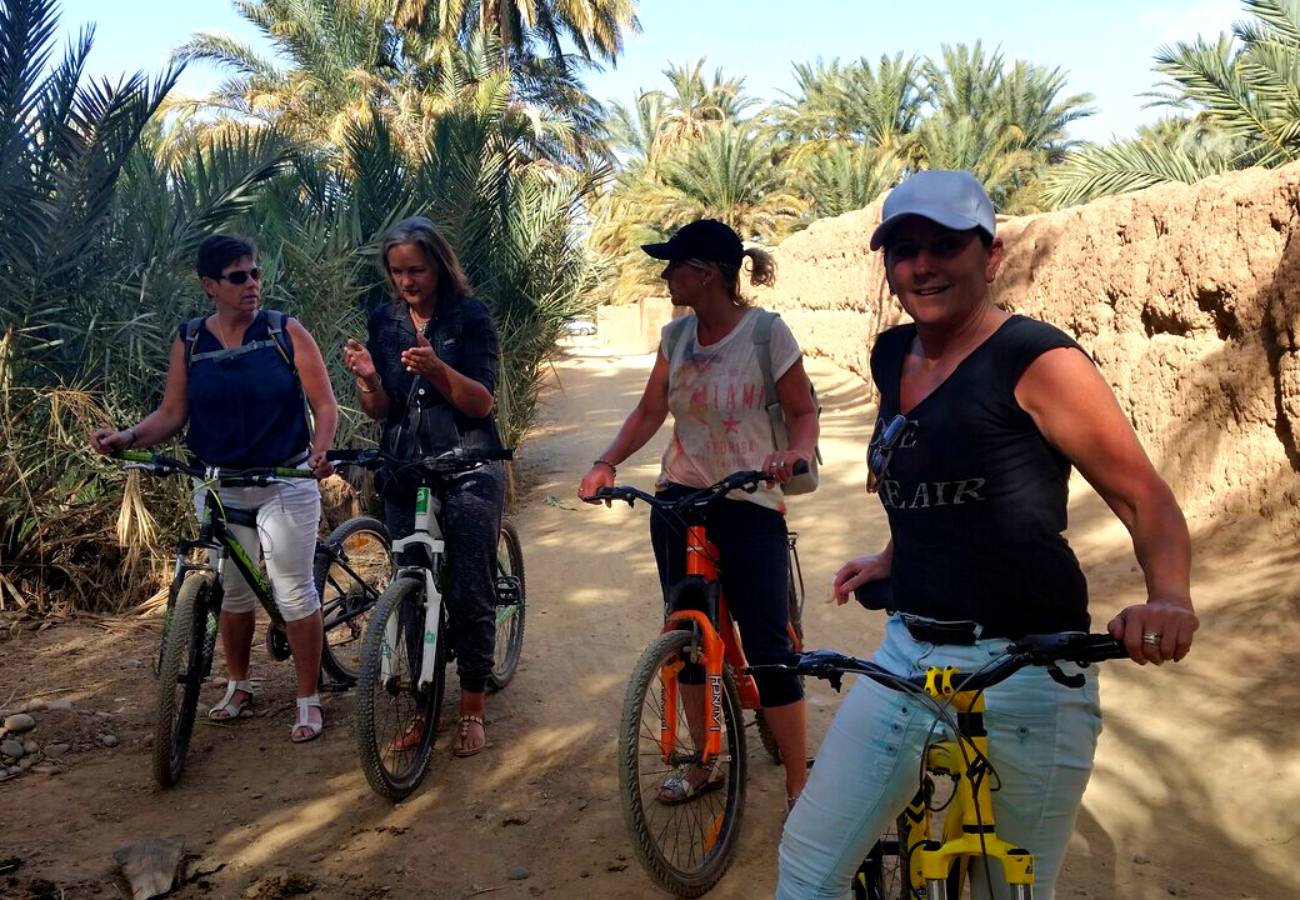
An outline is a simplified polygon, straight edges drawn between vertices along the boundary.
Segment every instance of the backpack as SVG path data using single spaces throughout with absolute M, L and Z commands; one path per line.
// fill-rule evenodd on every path
M 266 309 L 269 337 L 234 348 L 227 348 L 195 354 L 195 348 L 207 315 L 199 316 L 188 320 L 184 327 L 185 350 L 184 354 L 187 371 L 198 359 L 232 358 L 269 346 L 273 346 L 292 373 L 302 396 L 309 437 L 314 437 L 314 419 L 302 385 L 298 369 L 290 353 L 292 346 L 284 326 L 285 314 L 278 310 Z
M 771 333 L 774 320 L 779 317 L 779 313 L 758 309 L 759 317 L 754 330 L 753 339 L 764 381 L 765 398 L 764 403 L 771 429 L 773 446 L 777 450 L 786 450 L 790 444 L 789 431 L 776 387 L 771 356 Z M 785 495 L 796 495 L 813 492 L 818 485 L 819 475 L 818 468 L 822 460 L 819 447 L 815 446 L 813 456 L 809 461 L 809 470 L 805 474 L 794 476 L 780 486 Z M 662 345 L 665 357 L 671 363 L 673 353 L 685 330 L 687 318 L 683 317 L 670 323 L 663 332 Z M 810 385 L 813 401 L 819 418 L 821 413 L 821 407 L 814 388 Z

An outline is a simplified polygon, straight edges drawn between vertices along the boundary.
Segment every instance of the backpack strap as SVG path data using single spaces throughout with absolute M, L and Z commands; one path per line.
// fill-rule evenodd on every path
M 664 329 L 661 339 L 661 348 L 666 359 L 671 366 L 674 352 L 686 329 L 688 317 L 684 316 L 670 322 Z
M 185 350 L 184 357 L 187 369 L 192 364 L 197 341 L 206 316 L 199 316 L 189 320 L 183 327 L 183 335 L 185 342 Z
M 779 400 L 773 370 L 771 352 L 771 336 L 774 320 L 779 317 L 779 313 L 759 309 L 759 317 L 753 333 L 753 339 L 757 352 L 758 360 L 764 381 L 765 405 L 770 408 L 774 403 L 779 404 Z
M 269 333 L 279 354 L 285 363 L 292 371 L 301 384 L 297 368 L 293 359 L 289 354 L 291 347 L 287 333 L 284 327 L 285 315 L 280 310 L 267 309 L 266 314 Z

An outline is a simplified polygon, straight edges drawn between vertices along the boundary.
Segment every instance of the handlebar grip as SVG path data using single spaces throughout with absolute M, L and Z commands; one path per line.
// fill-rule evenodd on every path
M 153 454 L 149 451 L 126 449 L 114 453 L 115 458 L 130 462 L 143 463 L 149 463 L 153 458 Z

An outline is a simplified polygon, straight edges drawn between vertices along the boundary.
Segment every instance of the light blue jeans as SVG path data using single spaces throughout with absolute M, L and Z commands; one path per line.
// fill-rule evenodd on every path
M 924 705 L 860 675 L 835 717 L 818 753 L 806 787 L 787 821 L 780 847 L 779 900 L 839 900 L 849 895 L 851 878 L 870 848 L 917 791 L 921 755 L 935 717 Z M 1067 675 L 1085 671 L 1088 683 L 1081 689 L 1069 689 L 1052 681 L 1045 668 L 1029 666 L 987 692 L 985 722 L 990 738 L 990 757 L 1002 786 L 992 794 L 998 836 L 1034 853 L 1036 900 L 1050 900 L 1091 769 L 1101 722 L 1096 671 L 1065 664 Z M 1000 654 L 1009 642 L 1003 639 L 982 640 L 971 646 L 937 645 L 915 641 L 897 616 L 891 616 L 874 661 L 898 675 L 919 674 L 931 665 L 953 665 L 966 672 L 978 669 Z M 972 897 L 988 899 L 987 882 L 982 867 L 972 872 Z M 1010 896 L 997 864 L 991 865 L 996 898 Z

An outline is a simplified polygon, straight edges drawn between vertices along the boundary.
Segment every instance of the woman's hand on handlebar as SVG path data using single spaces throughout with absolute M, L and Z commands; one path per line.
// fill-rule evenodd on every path
M 1189 651 L 1199 621 L 1188 602 L 1152 597 L 1148 602 L 1127 607 L 1108 623 L 1107 630 L 1114 639 L 1123 641 L 1131 659 L 1142 665 L 1151 662 L 1159 665 L 1167 661 L 1180 661 Z
M 802 461 L 807 467 L 812 454 L 792 449 L 774 451 L 767 455 L 759 469 L 779 483 L 785 483 L 795 474 L 794 470 L 798 462 Z
M 307 467 L 311 469 L 317 480 L 322 480 L 334 473 L 335 469 L 333 464 L 327 457 L 328 449 L 324 449 L 312 452 L 307 461 Z
M 891 568 L 889 559 L 883 554 L 869 554 L 846 561 L 834 575 L 832 584 L 833 592 L 832 598 L 837 605 L 845 604 L 854 590 L 864 583 L 889 577 Z
M 101 454 L 110 456 L 122 450 L 131 448 L 134 443 L 134 433 L 131 429 L 119 430 L 105 428 L 97 430 L 90 435 L 90 442 L 92 449 Z
M 603 463 L 595 463 L 582 479 L 578 488 L 578 495 L 584 502 L 598 504 L 603 501 L 595 496 L 601 489 L 614 487 L 615 481 L 615 472 L 610 466 Z M 603 500 L 606 506 L 610 506 L 610 499 Z

